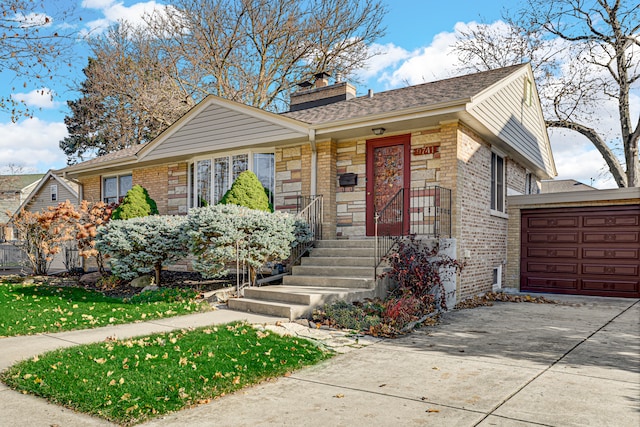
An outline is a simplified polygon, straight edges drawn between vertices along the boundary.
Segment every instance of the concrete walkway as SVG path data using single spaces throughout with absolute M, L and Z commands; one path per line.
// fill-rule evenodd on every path
M 191 425 L 196 426 L 385 426 L 389 425 L 482 426 L 640 426 L 640 300 L 550 296 L 564 304 L 497 303 L 493 306 L 452 312 L 445 315 L 441 324 L 395 340 L 368 341 L 368 345 L 275 381 L 259 385 L 204 405 L 150 421 L 145 426 Z M 53 348 L 98 340 L 114 334 L 121 338 L 179 327 L 227 321 L 219 314 L 204 314 L 91 331 L 0 339 L 0 369 L 15 361 Z M 106 422 L 51 405 L 38 398 L 22 395 L 0 386 L 0 426 L 61 426 L 110 425 Z M 251 322 L 262 323 L 272 319 L 220 310 L 226 316 L 242 316 Z

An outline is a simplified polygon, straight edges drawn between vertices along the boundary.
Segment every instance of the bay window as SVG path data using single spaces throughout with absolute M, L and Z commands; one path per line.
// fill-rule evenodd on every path
M 273 153 L 261 153 L 255 152 L 221 156 L 214 156 L 210 158 L 195 161 L 189 165 L 189 207 L 200 207 L 218 203 L 238 176 L 243 172 L 247 170 L 254 172 L 262 184 L 268 191 L 272 204 L 275 185 L 275 157 Z

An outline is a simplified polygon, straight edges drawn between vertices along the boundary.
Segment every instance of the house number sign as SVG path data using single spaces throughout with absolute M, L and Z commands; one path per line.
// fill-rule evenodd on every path
M 434 145 L 430 146 L 427 146 L 419 148 L 415 148 L 413 151 L 413 155 L 415 156 L 439 153 L 440 149 L 440 145 Z

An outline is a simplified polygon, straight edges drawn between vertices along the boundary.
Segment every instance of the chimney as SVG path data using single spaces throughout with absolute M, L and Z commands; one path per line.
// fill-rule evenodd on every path
M 308 81 L 297 84 L 300 88 L 290 96 L 290 111 L 297 111 L 320 106 L 355 98 L 356 94 L 356 90 L 354 86 L 346 82 L 337 81 L 332 85 L 328 84 L 329 73 L 322 72 L 315 75 L 315 84 L 313 88 Z

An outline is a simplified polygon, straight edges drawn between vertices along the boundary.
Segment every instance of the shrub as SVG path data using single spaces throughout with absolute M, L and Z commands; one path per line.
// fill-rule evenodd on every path
M 250 171 L 245 171 L 240 174 L 233 183 L 230 189 L 224 194 L 219 203 L 225 205 L 232 204 L 258 210 L 271 212 L 273 210 L 270 204 L 268 194 L 256 175 Z
M 17 230 L 20 241 L 17 245 L 25 252 L 29 264 L 34 274 L 46 275 L 55 254 L 60 252 L 63 243 L 72 239 L 73 235 L 73 226 L 79 215 L 71 203 L 67 201 L 39 212 L 30 212 L 23 209 L 15 216 L 11 220 Z
M 76 221 L 75 226 L 75 238 L 78 248 L 78 255 L 86 259 L 91 257 L 95 257 L 98 269 L 102 274 L 105 274 L 103 254 L 98 251 L 95 246 L 98 227 L 106 224 L 111 218 L 112 213 L 117 205 L 113 203 L 107 204 L 101 201 L 93 203 L 83 200 L 80 205 L 78 210 L 79 216 Z
M 196 258 L 193 264 L 195 269 L 208 277 L 213 277 L 226 274 L 226 264 L 236 261 L 236 257 L 241 261 L 246 262 L 254 272 L 267 261 L 286 259 L 289 255 L 291 246 L 308 240 L 310 235 L 308 228 L 291 215 L 279 212 L 273 213 L 249 209 L 245 207 L 233 205 L 215 205 L 191 210 L 185 225 L 191 252 Z
M 184 217 L 174 216 L 150 216 L 110 222 L 105 226 L 100 228 L 96 240 L 96 248 L 101 251 L 111 256 L 111 267 L 114 274 L 122 279 L 131 280 L 139 275 L 155 271 L 155 283 L 159 285 L 162 266 L 186 256 L 186 242 L 182 230 L 182 226 L 185 221 Z
M 348 303 L 344 301 L 338 301 L 334 303 L 325 305 L 323 312 L 316 312 L 313 318 L 317 321 L 322 321 L 328 318 L 332 324 L 338 327 L 360 331 L 368 331 L 380 324 L 381 320 L 379 315 L 377 314 L 366 305 L 356 305 Z
M 446 310 L 446 297 L 443 280 L 440 274 L 441 270 L 449 268 L 459 271 L 464 266 L 460 262 L 440 253 L 437 245 L 432 248 L 427 247 L 416 240 L 414 235 L 407 239 L 399 238 L 396 243 L 398 249 L 386 257 L 390 265 L 390 270 L 383 273 L 380 277 L 388 278 L 397 283 L 396 296 L 401 297 L 411 296 L 418 299 L 421 303 L 421 311 L 425 313 L 436 310 L 435 304 Z M 439 301 L 434 301 L 436 296 Z
M 111 218 L 116 219 L 123 220 L 151 215 L 155 215 L 159 214 L 156 203 L 149 195 L 146 189 L 139 185 L 134 185 L 126 194 L 121 204 L 114 210 Z

